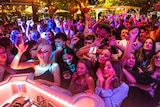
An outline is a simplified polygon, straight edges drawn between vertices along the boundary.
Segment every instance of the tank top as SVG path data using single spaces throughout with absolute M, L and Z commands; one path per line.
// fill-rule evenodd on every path
M 51 66 L 47 69 L 49 70 L 47 70 L 42 74 L 38 76 L 34 76 L 34 79 L 41 79 L 46 80 L 52 82 L 54 82 L 54 78 L 52 72 L 51 73 L 52 69 L 52 63 Z
M 76 83 L 77 78 L 69 87 L 68 90 L 71 91 L 71 92 L 73 95 L 84 92 L 84 91 L 88 88 L 86 84 L 84 87 L 84 85 Z M 85 80 L 84 81 L 85 83 Z

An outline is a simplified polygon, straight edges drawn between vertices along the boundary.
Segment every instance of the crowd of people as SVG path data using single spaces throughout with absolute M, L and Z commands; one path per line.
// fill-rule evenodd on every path
M 9 75 L 24 73 L 33 73 L 34 77 L 33 80 L 36 85 L 58 86 L 70 91 L 74 95 L 83 92 L 90 96 L 96 94 L 104 100 L 106 107 L 156 107 L 160 106 L 160 51 L 159 47 L 160 37 L 160 23 L 154 23 L 151 17 L 149 18 L 142 16 L 137 20 L 135 15 L 131 15 L 130 17 L 126 17 L 123 15 L 107 15 L 96 21 L 87 13 L 83 13 L 78 16 L 75 13 L 73 19 L 67 19 L 61 20 L 57 17 L 53 17 L 47 20 L 42 20 L 38 22 L 34 22 L 30 20 L 20 22 L 16 21 L 11 23 L 9 22 L 0 22 L 0 81 L 4 81 Z

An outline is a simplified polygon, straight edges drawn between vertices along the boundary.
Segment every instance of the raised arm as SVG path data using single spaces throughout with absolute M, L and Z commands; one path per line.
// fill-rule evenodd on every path
M 30 39 L 31 41 L 31 37 L 29 36 L 30 34 L 30 23 L 32 22 L 28 21 L 26 23 L 27 27 L 26 28 L 26 35 L 29 41 Z
M 133 46 L 132 46 L 134 41 L 135 41 L 136 38 L 139 32 L 139 29 L 137 28 L 133 28 L 135 29 L 130 30 L 129 35 L 129 42 L 128 40 L 127 45 L 123 55 L 121 59 L 122 65 L 125 66 L 127 59 L 129 56 L 133 48 Z
M 25 33 L 25 29 L 23 25 L 20 25 L 22 32 Z
M 119 49 L 124 52 L 126 47 L 122 46 L 123 45 L 118 44 L 116 39 L 115 36 L 111 36 L 113 37 L 109 37 L 108 42 L 110 46 L 113 46 Z
M 130 46 L 132 46 L 132 43 L 131 44 L 128 44 L 130 49 L 131 48 L 131 49 L 128 50 L 127 49 L 125 50 L 125 48 L 123 48 L 123 46 L 119 45 L 116 41 L 115 37 L 113 36 L 113 37 L 109 38 L 109 44 L 110 44 L 110 46 L 115 46 L 117 48 L 121 49 L 123 52 L 126 51 L 125 56 L 123 56 L 126 59 L 123 59 L 124 62 L 122 63 L 124 67 L 127 59 L 127 56 L 129 56 L 130 52 L 132 49 Z M 123 69 L 123 73 L 124 73 L 125 79 L 128 84 L 132 84 L 136 82 L 135 78 L 127 71 L 125 69 Z M 129 41 L 130 42 L 130 41 Z M 131 41 L 132 42 L 132 41 Z M 128 52 L 128 53 L 127 52 Z M 127 53 L 127 54 L 126 54 Z
M 90 17 L 89 16 L 86 12 L 84 15 L 85 15 L 85 27 L 83 32 L 84 34 L 88 33 L 88 29 Z
M 69 19 L 67 20 L 68 26 L 68 34 L 66 34 L 69 41 L 71 38 L 71 33 L 70 35 L 71 30 L 71 26 L 73 22 L 71 19 Z
M 123 69 L 124 77 L 125 77 L 125 81 L 129 84 L 135 84 L 136 82 L 136 80 L 132 74 L 130 73 L 125 69 Z
M 28 46 L 26 46 L 25 47 L 24 42 L 22 39 L 22 43 L 18 45 L 15 45 L 18 50 L 18 52 L 12 61 L 10 66 L 11 66 L 12 69 L 25 69 L 30 68 L 35 66 L 38 62 L 20 62 L 20 60 L 24 52 L 27 50 Z
M 92 29 L 95 33 L 96 31 L 97 26 L 105 20 L 106 19 L 102 19 L 98 21 L 92 26 Z
M 91 47 L 92 48 L 96 48 L 97 49 L 96 53 L 100 53 L 102 50 L 97 47 L 100 47 L 101 45 L 102 40 L 103 42 L 103 38 L 99 38 L 97 37 L 94 41 L 94 42 L 88 45 L 81 47 L 76 53 L 76 55 L 80 58 L 84 55 L 88 53 L 89 53 Z

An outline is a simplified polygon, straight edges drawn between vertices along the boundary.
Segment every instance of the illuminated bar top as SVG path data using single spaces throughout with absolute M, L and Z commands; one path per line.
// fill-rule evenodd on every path
M 30 106 L 31 107 L 37 107 L 41 106 L 52 107 L 105 107 L 104 104 L 104 102 L 99 96 L 95 95 L 89 96 L 84 93 L 80 93 L 73 96 L 71 95 L 69 91 L 64 89 L 60 87 L 54 86 L 49 87 L 45 85 L 42 85 L 36 86 L 32 78 L 33 78 L 33 74 L 31 73 L 27 73 L 29 74 L 18 74 L 10 76 L 7 80 L 0 83 L 0 97 L 1 95 L 0 102 L 0 106 L 3 107 L 9 107 L 5 105 L 9 104 L 8 105 L 12 103 L 21 105 L 23 103 L 25 103 L 26 104 L 22 107 L 28 107 L 29 104 Z

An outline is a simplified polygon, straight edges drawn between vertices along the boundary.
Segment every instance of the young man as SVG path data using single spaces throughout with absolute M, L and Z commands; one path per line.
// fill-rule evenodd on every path
M 65 46 L 66 48 L 67 35 L 63 34 L 65 33 L 60 32 L 56 34 L 54 38 L 54 43 L 52 47 L 52 53 L 50 59 L 51 61 L 55 61 L 56 54 L 58 54 L 60 50 L 61 51 Z

